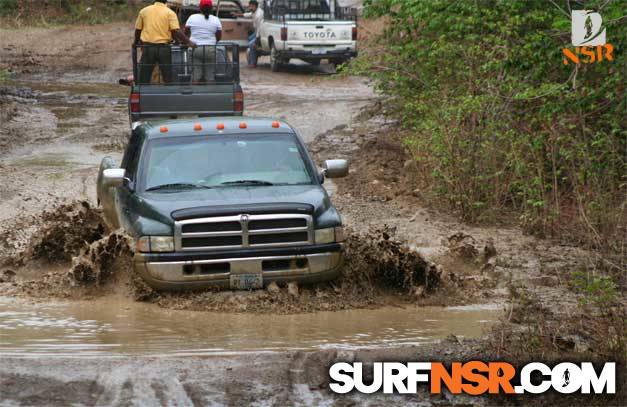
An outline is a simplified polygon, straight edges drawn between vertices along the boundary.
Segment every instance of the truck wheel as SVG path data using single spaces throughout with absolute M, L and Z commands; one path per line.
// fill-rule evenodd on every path
M 277 72 L 280 70 L 281 60 L 280 61 L 279 53 L 275 47 L 274 43 L 272 43 L 271 46 L 270 59 L 271 71 L 273 72 Z

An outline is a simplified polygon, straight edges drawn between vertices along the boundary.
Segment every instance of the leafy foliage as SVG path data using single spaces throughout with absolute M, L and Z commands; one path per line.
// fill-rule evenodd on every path
M 14 12 L 17 8 L 18 4 L 18 0 L 0 0 L 0 16 L 7 16 Z
M 0 0 L 0 17 L 2 17 L 2 24 L 10 26 L 35 25 L 66 24 L 76 23 L 83 24 L 96 24 L 105 23 L 117 20 L 130 20 L 136 13 L 140 6 L 140 2 L 136 0 L 41 0 L 37 1 L 29 0 Z
M 407 132 L 406 146 L 426 174 L 425 184 L 432 193 L 446 199 L 468 220 L 491 218 L 505 210 L 519 212 L 524 224 L 538 233 L 559 233 L 573 226 L 585 231 L 586 240 L 598 245 L 617 242 L 611 238 L 624 231 L 624 218 L 626 133 L 624 123 L 626 109 L 624 92 L 626 27 L 620 1 L 586 1 L 586 10 L 606 5 L 601 11 L 607 31 L 608 41 L 614 46 L 613 61 L 576 65 L 563 63 L 562 48 L 570 47 L 570 12 L 544 0 L 483 0 L 479 2 L 439 0 L 366 0 L 365 16 L 386 18 L 386 31 L 348 68 L 353 72 L 369 75 L 374 79 L 378 89 L 387 95 Z
M 591 303 L 595 305 L 602 311 L 607 311 L 609 307 L 614 306 L 619 303 L 620 296 L 618 286 L 611 277 L 594 275 L 580 271 L 573 273 L 571 284 L 578 293 L 583 294 L 581 301 L 585 304 Z

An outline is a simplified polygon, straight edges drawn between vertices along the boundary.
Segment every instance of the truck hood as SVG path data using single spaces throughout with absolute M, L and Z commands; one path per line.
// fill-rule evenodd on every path
M 312 206 L 315 218 L 329 209 L 331 205 L 328 195 L 321 185 L 288 185 L 286 186 L 261 186 L 223 187 L 211 189 L 200 189 L 177 191 L 144 192 L 139 197 L 138 208 L 143 216 L 162 221 L 168 220 L 167 224 L 173 222 L 171 213 L 185 209 L 238 206 L 236 205 L 261 206 L 268 204 L 304 204 Z

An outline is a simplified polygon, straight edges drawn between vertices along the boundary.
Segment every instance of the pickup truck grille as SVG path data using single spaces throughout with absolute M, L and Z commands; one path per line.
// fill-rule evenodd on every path
M 182 220 L 175 222 L 175 247 L 177 251 L 192 251 L 243 248 L 289 246 L 307 244 L 313 244 L 313 223 L 311 215 L 289 214 L 252 215 L 242 214 L 234 216 L 214 217 Z

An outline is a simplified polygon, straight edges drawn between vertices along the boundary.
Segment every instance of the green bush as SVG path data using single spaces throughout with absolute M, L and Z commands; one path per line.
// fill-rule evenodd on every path
M 5 17 L 1 23 L 12 26 L 62 24 L 99 24 L 114 21 L 132 20 L 141 6 L 146 4 L 129 5 L 126 0 L 43 0 L 39 1 L 27 0 L 0 0 L 0 17 Z
M 0 0 L 0 16 L 8 16 L 15 12 L 17 10 L 18 4 L 18 0 Z
M 601 312 L 607 311 L 611 307 L 619 304 L 620 295 L 618 286 L 611 277 L 595 275 L 577 270 L 572 276 L 571 284 L 575 291 L 582 294 L 581 302 L 584 304 L 592 304 L 598 307 Z
M 576 230 L 579 237 L 598 245 L 616 242 L 624 223 L 626 133 L 624 123 L 626 109 L 624 92 L 627 25 L 621 22 L 622 2 L 613 0 L 601 10 L 610 43 L 614 46 L 614 61 L 579 65 L 563 64 L 562 48 L 571 47 L 569 12 L 543 0 L 484 0 L 480 2 L 439 0 L 365 0 L 365 17 L 385 17 L 387 30 L 348 69 L 371 76 L 379 90 L 388 95 L 407 132 L 406 147 L 429 178 L 424 180 L 428 190 L 451 203 L 468 220 L 492 218 L 506 212 L 519 213 L 524 224 L 534 231 L 548 233 Z M 589 1 L 585 6 L 589 10 L 608 2 Z

